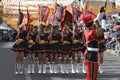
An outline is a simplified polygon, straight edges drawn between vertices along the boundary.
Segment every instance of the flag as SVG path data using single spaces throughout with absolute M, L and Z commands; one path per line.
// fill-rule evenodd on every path
M 78 21 L 80 16 L 82 13 L 83 12 L 81 12 L 76 8 L 72 6 L 72 11 L 73 19 L 71 20 L 76 21 Z
M 28 7 L 27 10 L 27 32 L 30 32 L 30 23 L 32 22 L 32 18 L 31 20 L 28 10 Z
M 50 10 L 48 6 L 41 6 L 43 7 L 39 7 L 39 21 L 41 21 L 46 22 L 49 14 L 50 12 Z
M 20 5 L 19 3 L 19 7 L 18 20 L 17 25 L 18 25 L 20 29 L 21 27 L 22 29 L 23 25 L 24 14 L 21 12 Z
M 56 4 L 55 11 L 53 19 L 53 22 L 63 22 L 66 14 L 66 8 L 68 7 L 64 6 L 60 6 L 59 4 Z
M 86 14 L 84 9 L 82 9 L 82 12 L 80 17 L 79 18 L 80 22 L 82 18 L 83 19 L 85 15 Z
M 38 14 L 38 20 L 40 23 L 41 19 L 41 9 L 39 4 L 38 7 L 39 5 Z
M 72 28 L 72 24 L 73 20 L 72 21 L 73 17 L 72 15 L 67 9 L 65 13 L 66 14 L 64 20 L 63 22 L 62 20 L 61 26 L 61 30 L 63 30 L 65 25 L 71 29 Z
M 66 13 L 67 9 L 66 11 L 67 7 L 66 6 L 62 6 L 58 4 L 56 4 L 55 9 L 54 15 L 53 18 L 53 22 L 59 23 L 60 21 L 60 27 L 62 31 L 64 29 L 65 21 Z M 71 20 L 72 20 L 72 19 L 71 18 Z

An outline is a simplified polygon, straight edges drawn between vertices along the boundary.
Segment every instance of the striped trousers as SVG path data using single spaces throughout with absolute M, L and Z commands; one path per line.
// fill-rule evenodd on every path
M 99 66 L 98 62 L 93 62 L 86 60 L 85 61 L 86 71 L 87 73 L 86 80 L 97 80 L 98 72 L 98 66 L 99 68 L 98 64 Z

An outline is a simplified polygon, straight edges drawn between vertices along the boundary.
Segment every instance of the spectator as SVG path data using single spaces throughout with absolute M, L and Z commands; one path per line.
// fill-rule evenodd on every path
M 119 54 L 120 54 L 120 36 L 117 36 L 117 45 L 115 47 L 115 52 Z
M 8 30 L 6 28 L 3 32 L 3 40 L 8 41 Z
M 9 41 L 13 41 L 13 32 L 14 31 L 10 30 L 9 29 L 8 34 Z
M 17 32 L 18 31 L 14 30 L 13 35 L 13 41 L 17 40 L 15 38 L 17 34 Z
M 105 31 L 106 29 L 107 19 L 105 11 L 102 13 L 101 22 L 101 26 Z
M 115 0 L 111 0 L 112 6 L 112 8 L 115 8 L 116 6 Z

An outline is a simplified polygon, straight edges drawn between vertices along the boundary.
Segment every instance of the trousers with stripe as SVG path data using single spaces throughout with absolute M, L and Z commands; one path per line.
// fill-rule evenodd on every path
M 94 62 L 86 60 L 85 61 L 86 69 L 87 75 L 86 80 L 97 80 L 98 72 L 98 62 Z

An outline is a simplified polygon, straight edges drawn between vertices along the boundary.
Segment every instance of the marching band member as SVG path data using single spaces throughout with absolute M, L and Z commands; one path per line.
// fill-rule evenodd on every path
M 43 74 L 47 73 L 46 72 L 46 59 L 47 47 L 48 41 L 47 40 L 48 34 L 46 34 L 44 30 L 45 30 L 47 19 L 49 15 L 50 11 L 50 8 L 47 6 L 41 6 L 37 5 L 39 6 L 39 10 L 38 15 L 39 17 L 38 18 L 39 24 L 41 21 L 42 24 L 38 26 L 39 28 L 38 27 L 39 32 L 37 37 L 38 45 L 39 45 L 38 48 L 38 53 L 39 51 L 38 56 L 39 61 L 38 64 L 38 70 L 39 68 L 38 73 L 42 73 L 42 69 L 43 70 Z M 43 62 L 43 66 L 42 68 L 42 64 Z
M 77 62 L 76 69 L 76 73 L 79 73 L 79 69 L 81 56 L 81 50 L 83 45 L 82 44 L 82 33 L 83 33 L 81 29 L 81 32 L 78 28 L 78 26 L 76 22 L 75 22 L 74 26 L 75 24 L 75 30 L 73 31 L 72 42 L 72 54 L 73 52 L 72 57 L 72 73 L 75 73 L 75 63 L 74 65 L 75 61 L 75 54 L 77 54 Z
M 84 54 L 85 60 L 85 64 L 87 72 L 86 80 L 97 80 L 98 68 L 98 49 L 99 51 L 98 44 L 98 38 L 96 30 L 92 29 L 93 27 L 93 22 L 94 24 L 93 18 L 94 20 L 94 15 L 92 14 L 88 14 L 84 16 L 83 21 L 85 23 L 86 29 L 84 31 L 85 39 L 86 43 L 85 43 L 87 48 Z
M 72 38 L 72 33 L 66 26 L 64 30 L 65 31 L 61 31 L 61 37 L 62 35 L 60 47 L 61 51 L 61 73 L 65 73 L 68 74 L 69 73 L 68 69 L 69 65 L 68 67 L 69 61 L 69 56 L 71 53 L 71 45 L 72 41 L 71 36 Z M 66 61 L 65 59 L 66 57 Z M 65 62 L 66 62 L 66 63 L 65 64 Z
M 48 42 L 47 45 L 47 59 L 49 64 L 50 58 L 51 49 L 50 46 L 50 42 L 47 37 Z M 46 27 L 44 31 L 46 34 L 50 34 L 51 33 L 51 29 L 52 25 L 50 22 Z
M 37 37 L 36 29 L 38 29 L 33 26 L 31 26 L 31 30 L 32 31 L 28 32 L 27 36 L 28 44 L 28 49 L 27 47 L 28 51 L 28 73 L 35 73 L 34 69 L 35 63 L 35 59 L 36 45 L 36 35 Z
M 25 49 L 26 51 L 27 45 L 26 39 L 27 33 L 22 26 L 22 28 L 21 28 L 19 28 L 19 30 L 16 36 L 16 41 L 12 48 L 12 49 L 15 53 L 16 57 L 15 72 L 15 74 L 20 74 L 18 73 L 23 74 L 23 68 L 24 54 Z
M 38 70 L 39 68 L 38 73 L 43 73 L 45 74 L 46 72 L 46 57 L 47 49 L 48 39 L 47 41 L 48 34 L 44 32 L 44 30 L 46 26 L 42 24 L 40 26 L 40 31 L 37 36 L 38 46 Z M 43 66 L 42 67 L 42 65 L 43 65 Z M 43 69 L 43 72 L 42 71 Z
M 59 34 L 58 27 L 60 26 L 56 25 L 53 25 L 51 28 L 51 32 L 49 36 L 48 35 L 48 39 L 50 42 L 49 46 L 51 51 L 50 52 L 50 66 L 49 64 L 50 69 L 50 73 L 57 73 L 58 71 L 57 72 L 58 64 L 58 59 L 59 49 L 59 45 L 61 37 L 60 32 Z M 53 62 L 52 64 L 53 60 L 55 65 L 53 67 Z
M 97 29 L 96 29 L 98 37 L 99 43 L 99 72 L 102 73 L 103 73 L 102 65 L 103 61 L 104 51 L 106 50 L 106 46 L 105 43 L 106 45 L 106 40 L 104 36 L 104 34 L 105 30 L 101 28 L 101 27 L 97 21 L 96 22 Z
M 100 62 L 99 67 L 99 72 L 102 73 L 103 73 L 102 67 L 103 59 L 103 53 L 106 49 L 105 43 L 106 45 L 106 39 L 104 37 L 104 32 L 105 34 L 107 20 L 105 12 L 105 7 L 101 7 L 100 12 L 101 15 L 95 19 L 93 20 L 96 22 L 97 30 L 98 37 L 99 43 L 99 49 L 100 47 L 99 54 L 100 52 L 99 57 Z M 100 20 L 101 18 L 101 27 L 98 21 Z

